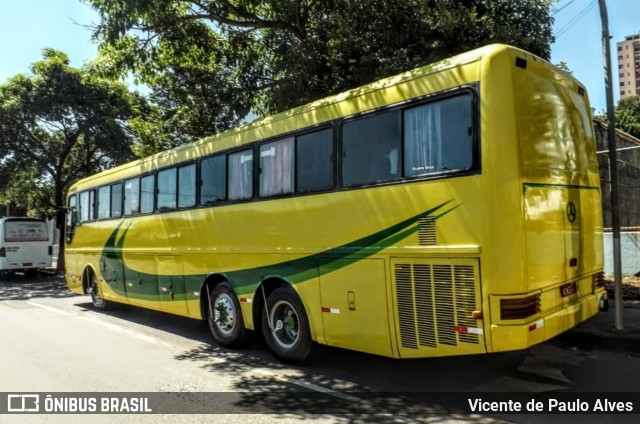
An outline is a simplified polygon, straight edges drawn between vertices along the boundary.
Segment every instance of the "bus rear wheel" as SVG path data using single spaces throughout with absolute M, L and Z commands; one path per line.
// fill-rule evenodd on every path
M 250 335 L 249 331 L 245 328 L 240 305 L 236 295 L 228 282 L 223 282 L 215 286 L 210 295 L 208 308 L 208 323 L 211 334 L 216 341 L 223 346 L 228 347 L 242 347 L 248 343 Z
M 313 347 L 308 319 L 303 304 L 295 292 L 289 286 L 283 286 L 275 289 L 268 298 L 266 308 L 263 312 L 262 325 L 265 342 L 276 357 L 284 362 L 293 363 L 301 363 L 308 359 Z

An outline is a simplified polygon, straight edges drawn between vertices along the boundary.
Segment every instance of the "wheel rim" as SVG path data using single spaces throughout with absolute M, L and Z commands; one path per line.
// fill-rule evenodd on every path
M 236 310 L 232 299 L 230 295 L 223 293 L 215 299 L 213 306 L 214 319 L 213 322 L 217 329 L 224 335 L 230 335 L 234 329 L 236 321 Z
M 299 318 L 297 313 L 290 303 L 284 300 L 280 300 L 273 305 L 270 316 L 270 322 L 273 327 L 271 331 L 274 340 L 281 348 L 290 349 L 298 342 L 300 325 Z

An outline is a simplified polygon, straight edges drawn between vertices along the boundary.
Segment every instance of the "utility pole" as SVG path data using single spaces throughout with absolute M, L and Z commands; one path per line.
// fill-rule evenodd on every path
M 618 330 L 624 330 L 622 289 L 621 262 L 621 248 L 619 214 L 618 174 L 617 155 L 615 136 L 615 127 L 613 97 L 610 43 L 610 38 L 608 22 L 608 14 L 605 0 L 598 0 L 602 25 L 602 40 L 604 53 L 605 81 L 607 115 L 608 129 L 607 127 L 609 164 L 611 177 L 611 212 L 613 235 L 614 284 L 615 306 L 615 328 Z

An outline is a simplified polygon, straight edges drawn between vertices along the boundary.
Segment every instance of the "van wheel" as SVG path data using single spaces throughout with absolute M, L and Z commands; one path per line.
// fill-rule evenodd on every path
M 284 362 L 293 363 L 301 363 L 308 359 L 313 348 L 308 319 L 303 304 L 293 289 L 288 286 L 283 286 L 275 289 L 267 299 L 267 307 L 263 312 L 262 325 L 265 342 L 276 357 Z
M 98 280 L 95 273 L 90 273 L 89 288 L 89 293 L 91 297 L 93 306 L 97 309 L 104 310 L 109 307 L 109 302 L 104 299 L 101 294 L 101 291 Z
M 250 331 L 245 328 L 240 305 L 236 295 L 228 282 L 222 282 L 215 287 L 211 293 L 207 312 L 209 328 L 214 339 L 223 346 L 228 347 L 242 347 L 248 343 L 250 336 Z

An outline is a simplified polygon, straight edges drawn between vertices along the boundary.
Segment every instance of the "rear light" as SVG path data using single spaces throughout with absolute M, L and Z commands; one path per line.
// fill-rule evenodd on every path
M 502 320 L 507 320 L 524 319 L 537 314 L 541 311 L 540 304 L 540 293 L 522 298 L 500 299 L 500 316 Z
M 52 256 L 53 252 L 53 248 L 54 247 L 50 246 L 48 248 L 48 255 L 51 256 Z
M 592 288 L 594 292 L 597 288 L 601 288 L 605 286 L 605 282 L 604 271 L 603 273 L 602 271 L 597 273 L 592 276 Z
M 1 247 L 0 250 L 0 257 L 6 257 L 6 249 L 5 247 Z

